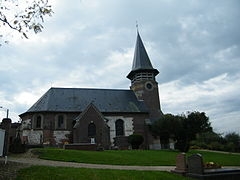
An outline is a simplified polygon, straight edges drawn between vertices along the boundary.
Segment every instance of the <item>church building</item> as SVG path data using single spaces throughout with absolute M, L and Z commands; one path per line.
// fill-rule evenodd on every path
M 160 141 L 152 136 L 149 130 L 149 124 L 160 118 L 163 114 L 161 110 L 159 96 L 158 84 L 155 77 L 158 75 L 159 71 L 153 67 L 138 31 L 132 67 L 132 69 L 127 76 L 131 83 L 130 89 L 126 90 L 116 89 L 103 89 L 81 88 L 51 88 L 34 104 L 25 112 L 19 115 L 22 120 L 22 139 L 26 144 L 35 145 L 43 144 L 44 145 L 57 146 L 63 144 L 83 144 L 91 143 L 101 146 L 105 149 L 109 149 L 113 147 L 117 147 L 121 149 L 126 149 L 129 145 L 126 138 L 133 133 L 140 134 L 145 138 L 141 148 L 146 149 L 156 149 L 160 148 Z

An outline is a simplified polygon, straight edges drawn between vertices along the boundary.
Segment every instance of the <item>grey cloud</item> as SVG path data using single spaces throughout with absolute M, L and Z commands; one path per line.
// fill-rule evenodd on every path
M 240 36 L 239 32 L 240 2 L 236 0 L 229 1 L 221 0 L 206 1 L 174 0 L 143 0 L 139 1 L 135 0 L 130 1 L 126 0 L 117 1 L 101 0 L 90 1 L 85 0 L 72 3 L 67 1 L 55 2 L 55 14 L 44 23 L 44 31 L 37 36 L 32 35 L 28 41 L 20 40 L 0 48 L 0 71 L 0 93 L 5 95 L 0 97 L 0 102 L 12 103 L 11 110 L 17 120 L 17 115 L 27 110 L 28 106 L 21 98 L 17 101 L 12 97 L 18 97 L 24 92 L 35 95 L 31 98 L 40 97 L 51 85 L 55 86 L 74 87 L 129 88 L 130 83 L 126 76 L 131 69 L 136 33 L 135 22 L 138 21 L 139 30 L 153 65 L 161 72 L 157 77 L 160 87 L 160 94 L 163 112 L 181 113 L 187 110 L 200 110 L 209 113 L 210 118 L 217 129 L 225 128 L 217 123 L 231 118 L 231 124 L 239 120 L 239 108 L 238 97 L 239 83 L 238 79 L 240 63 Z M 210 80 L 216 78 L 226 73 L 224 83 Z M 214 94 L 221 93 L 222 88 L 226 90 L 224 96 Z M 9 67 L 10 71 L 2 70 L 1 67 Z M 235 127 L 229 125 L 228 130 Z M 233 89 L 226 89 L 229 85 Z M 116 66 L 111 67 L 112 63 Z

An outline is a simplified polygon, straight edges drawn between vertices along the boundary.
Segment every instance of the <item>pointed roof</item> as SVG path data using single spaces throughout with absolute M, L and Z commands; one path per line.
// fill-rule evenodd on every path
M 132 70 L 143 69 L 153 69 L 153 68 L 147 53 L 142 41 L 141 37 L 140 36 L 138 31 L 137 33 L 137 38 L 135 48 L 134 57 L 132 66 Z
M 139 33 L 137 30 L 137 38 L 135 48 L 134 56 L 133 60 L 132 69 L 130 73 L 129 73 L 127 77 L 130 79 L 136 72 L 145 71 L 149 72 L 154 72 L 155 76 L 156 75 L 159 73 L 157 69 L 154 69 L 149 58 L 146 50 L 143 43 Z
M 73 128 L 77 128 L 80 124 L 80 123 L 79 121 L 85 116 L 90 113 L 90 114 L 94 113 L 94 114 L 96 113 L 104 122 L 105 117 L 103 115 L 92 102 L 91 102 L 83 112 L 82 112 L 75 118 L 76 122 L 76 123 Z M 93 109 L 93 111 L 89 112 L 90 109 Z

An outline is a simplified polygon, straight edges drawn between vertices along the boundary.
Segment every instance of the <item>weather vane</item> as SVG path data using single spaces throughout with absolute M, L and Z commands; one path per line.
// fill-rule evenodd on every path
M 138 23 L 136 19 L 136 27 L 138 33 Z

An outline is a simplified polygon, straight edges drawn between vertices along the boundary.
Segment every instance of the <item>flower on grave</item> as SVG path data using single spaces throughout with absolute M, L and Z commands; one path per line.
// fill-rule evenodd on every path
M 214 162 L 207 162 L 204 164 L 204 168 L 207 169 L 212 169 L 221 168 L 221 165 L 218 164 Z

